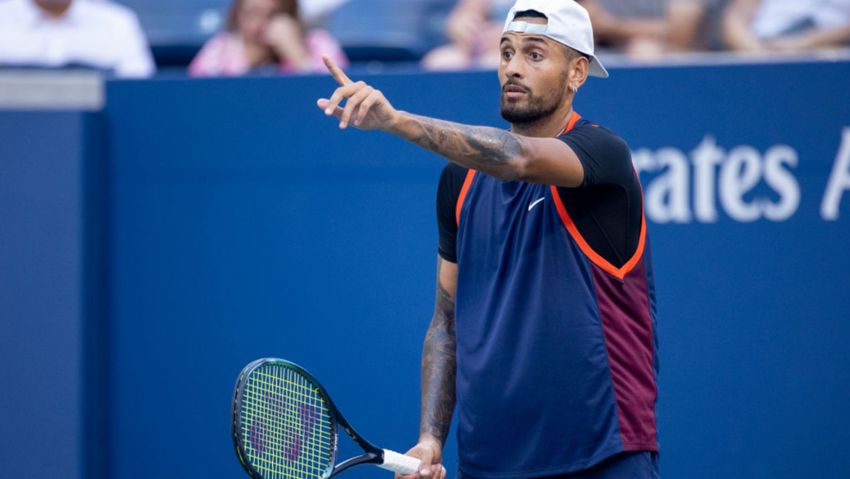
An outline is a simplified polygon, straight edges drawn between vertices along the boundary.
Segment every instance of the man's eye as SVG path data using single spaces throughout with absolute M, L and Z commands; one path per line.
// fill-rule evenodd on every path
M 543 59 L 543 55 L 538 52 L 532 52 L 530 55 L 531 59 L 536 61 L 541 60 Z
M 504 51 L 502 52 L 502 56 L 505 60 L 509 60 L 512 58 L 513 54 L 513 52 L 509 51 Z

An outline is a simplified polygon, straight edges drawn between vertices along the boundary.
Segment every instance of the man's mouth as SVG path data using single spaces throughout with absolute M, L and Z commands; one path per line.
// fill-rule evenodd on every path
M 507 98 L 513 99 L 522 97 L 528 94 L 529 90 L 522 86 L 514 84 L 507 84 L 503 89 L 504 93 Z

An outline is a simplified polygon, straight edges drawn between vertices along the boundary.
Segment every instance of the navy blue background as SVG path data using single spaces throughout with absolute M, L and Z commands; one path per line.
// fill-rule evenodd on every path
M 354 427 L 379 444 L 403 451 L 416 440 L 419 405 L 419 352 L 433 306 L 436 235 L 434 195 L 442 159 L 378 132 L 341 131 L 314 106 L 335 87 L 329 76 L 216 80 L 109 81 L 106 108 L 102 115 L 53 113 L 0 115 L 1 144 L 3 345 L 0 356 L 3 384 L 21 384 L 29 399 L 0 396 L 14 438 L 0 447 L 3 474 L 57 477 L 41 459 L 50 454 L 71 478 L 80 471 L 122 479 L 161 477 L 243 477 L 229 442 L 230 391 L 241 366 L 259 356 L 280 356 L 302 364 L 321 380 Z M 578 97 L 577 111 L 623 135 L 633 150 L 675 147 L 687 154 L 709 134 L 726 150 L 748 144 L 762 153 L 775 144 L 791 145 L 800 156 L 793 173 L 803 194 L 799 210 L 786 222 L 737 223 L 721 211 L 718 223 L 650 224 L 658 293 L 661 375 L 658 413 L 664 477 L 839 478 L 850 476 L 850 414 L 844 404 L 850 395 L 850 258 L 850 192 L 843 197 L 841 218 L 825 222 L 818 210 L 845 126 L 850 128 L 850 63 L 804 64 L 615 69 L 609 81 L 591 80 Z M 400 109 L 462 122 L 505 126 L 498 116 L 497 81 L 493 73 L 357 76 L 378 86 Z M 16 202 L 21 190 L 43 198 L 46 191 L 65 194 L 40 210 Z M 67 221 L 66 233 L 45 235 L 21 225 Z M 88 298 L 89 310 L 67 303 L 45 308 L 62 296 Z M 59 436 L 49 454 L 37 446 L 47 428 Z M 58 266 L 40 266 L 46 250 L 64 253 Z M 378 477 L 386 473 L 370 467 L 345 473 L 349 477 Z M 84 122 L 103 122 L 103 134 L 94 139 Z M 9 165 L 54 165 L 20 174 Z M 446 452 L 448 468 L 456 463 L 453 440 Z M 50 141 L 27 140 L 43 137 L 44 125 L 52 125 Z M 97 160 L 100 146 L 106 147 L 105 164 Z M 43 370 L 62 378 L 44 382 Z M 52 401 L 36 405 L 40 393 Z

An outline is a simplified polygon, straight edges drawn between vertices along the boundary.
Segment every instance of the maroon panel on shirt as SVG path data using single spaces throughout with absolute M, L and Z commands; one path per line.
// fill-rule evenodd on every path
M 621 437 L 625 451 L 658 451 L 657 434 L 654 407 L 657 396 L 657 390 L 654 366 L 654 337 L 653 324 L 650 310 L 644 257 L 634 267 L 621 281 L 594 264 L 593 269 L 595 288 L 609 361 L 620 424 Z

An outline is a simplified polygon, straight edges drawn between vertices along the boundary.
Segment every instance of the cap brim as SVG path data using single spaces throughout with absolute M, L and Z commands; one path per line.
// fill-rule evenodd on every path
M 591 55 L 591 59 L 589 67 L 589 75 L 592 76 L 602 78 L 608 78 L 609 74 L 606 68 L 602 64 L 597 57 Z

